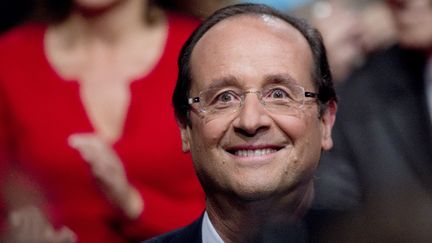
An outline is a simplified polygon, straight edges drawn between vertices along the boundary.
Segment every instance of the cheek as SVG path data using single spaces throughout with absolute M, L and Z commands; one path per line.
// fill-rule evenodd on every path
M 274 121 L 283 132 L 295 143 L 304 137 L 309 137 L 308 134 L 316 127 L 314 117 L 308 113 L 304 113 L 294 116 L 280 116 L 274 117 Z
M 198 124 L 193 128 L 193 139 L 195 142 L 195 147 L 205 149 L 212 149 L 216 147 L 220 144 L 221 139 L 224 137 L 226 133 L 229 128 L 230 121 L 227 121 L 227 119 L 215 119 L 199 118 L 194 121 L 193 120 L 194 124 Z
M 305 161 L 313 163 L 319 159 L 321 148 L 321 124 L 316 112 L 306 112 L 299 116 L 292 116 L 278 117 L 274 119 L 280 128 L 289 138 L 291 140 L 294 147 L 291 156 L 295 158 L 298 161 Z
M 212 120 L 205 120 L 205 118 L 200 118 L 192 121 L 193 127 L 191 131 L 191 153 L 197 174 L 204 186 L 209 186 L 213 184 L 217 181 L 220 181 L 217 183 L 223 183 L 221 178 L 226 177 L 226 171 L 230 169 L 226 169 L 229 165 L 221 153 L 220 144 L 225 135 L 229 125 L 222 121 L 216 119 Z

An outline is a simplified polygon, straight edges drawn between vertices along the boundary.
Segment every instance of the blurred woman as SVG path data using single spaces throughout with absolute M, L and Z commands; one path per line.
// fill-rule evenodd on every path
M 203 209 L 204 198 L 193 171 L 189 157 L 181 153 L 181 144 L 170 103 L 171 94 L 177 74 L 176 65 L 177 54 L 184 41 L 198 23 L 195 19 L 170 11 L 164 11 L 150 1 L 140 0 L 73 0 L 69 1 L 48 1 L 40 10 L 41 16 L 49 16 L 42 22 L 34 22 L 19 26 L 0 37 L 0 157 L 2 166 L 27 179 L 40 195 L 41 200 L 35 200 L 30 203 L 14 203 L 7 195 L 18 194 L 20 190 L 9 190 L 27 183 L 15 183 L 17 176 L 3 183 L 6 201 L 12 201 L 4 207 L 9 213 L 9 225 L 10 239 L 25 242 L 117 242 L 141 240 L 186 224 L 199 215 Z

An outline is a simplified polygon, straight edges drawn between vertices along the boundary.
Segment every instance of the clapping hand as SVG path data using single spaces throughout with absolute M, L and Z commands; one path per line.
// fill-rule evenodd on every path
M 77 241 L 76 235 L 68 227 L 64 226 L 57 230 L 50 224 L 40 209 L 34 206 L 24 206 L 24 207 L 10 211 L 8 218 L 9 229 L 7 237 L 7 242 L 22 243 L 73 243 Z
M 78 151 L 84 160 L 89 164 L 91 171 L 101 190 L 112 203 L 123 211 L 125 215 L 132 219 L 138 217 L 141 213 L 143 209 L 143 201 L 140 195 L 133 185 L 129 184 L 123 164 L 116 153 L 109 144 L 96 134 L 84 133 L 82 134 L 74 134 L 70 136 L 68 141 L 70 146 Z

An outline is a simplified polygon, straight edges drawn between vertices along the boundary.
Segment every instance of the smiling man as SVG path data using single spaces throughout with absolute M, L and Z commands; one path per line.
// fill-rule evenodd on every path
M 335 119 L 336 99 L 324 49 L 319 33 L 302 21 L 282 14 L 264 5 L 240 4 L 219 10 L 205 21 L 188 40 L 182 50 L 179 61 L 179 75 L 173 101 L 182 136 L 183 150 L 191 153 L 197 174 L 206 193 L 206 211 L 200 219 L 187 227 L 152 240 L 154 242 L 254 242 L 265 241 L 265 235 L 273 226 L 290 225 L 302 217 L 313 196 L 313 177 L 322 151 L 332 148 L 331 130 Z

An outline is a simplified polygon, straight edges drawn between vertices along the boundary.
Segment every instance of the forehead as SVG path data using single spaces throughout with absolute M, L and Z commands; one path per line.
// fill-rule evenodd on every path
M 311 87 L 312 54 L 308 43 L 303 35 L 296 29 L 286 22 L 278 18 L 265 15 L 240 15 L 238 16 L 230 17 L 213 26 L 198 42 L 192 52 L 191 61 L 192 81 L 193 79 L 192 88 L 196 87 L 199 89 L 204 88 L 213 80 L 219 80 L 228 77 L 241 81 L 248 82 L 240 85 L 254 85 L 251 81 L 270 76 L 278 75 L 289 76 L 295 80 L 301 85 Z

